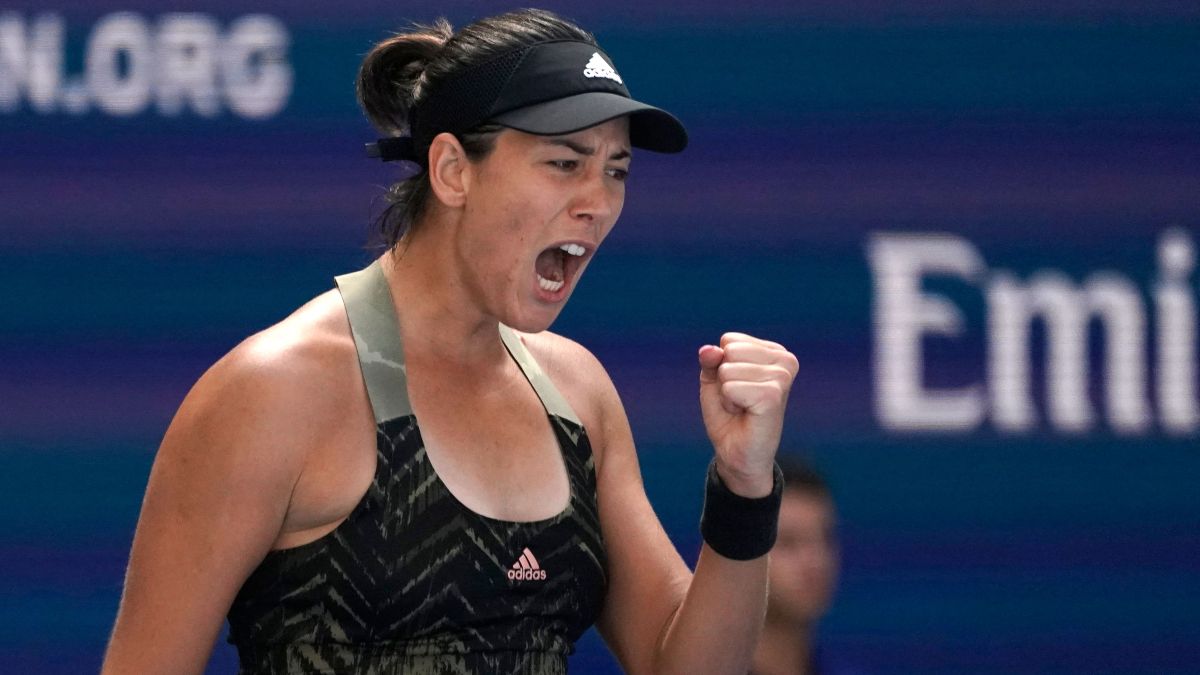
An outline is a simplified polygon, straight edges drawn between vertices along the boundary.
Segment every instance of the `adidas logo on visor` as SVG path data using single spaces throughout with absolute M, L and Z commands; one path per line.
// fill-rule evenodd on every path
M 524 548 L 520 557 L 507 572 L 507 576 L 510 580 L 519 581 L 531 581 L 535 580 L 539 581 L 547 579 L 547 574 L 545 570 L 540 568 L 538 562 L 529 548 Z
M 594 52 L 591 58 L 586 65 L 584 71 L 584 75 L 589 78 L 607 78 L 623 84 L 621 77 L 617 74 L 613 67 L 604 60 L 598 52 Z

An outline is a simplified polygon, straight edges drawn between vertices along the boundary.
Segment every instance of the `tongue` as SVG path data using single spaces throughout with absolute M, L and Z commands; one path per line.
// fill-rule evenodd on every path
M 551 281 L 562 281 L 565 275 L 564 270 L 564 262 L 563 253 L 560 249 L 550 248 L 542 252 L 538 257 L 536 261 L 536 271 L 539 276 Z

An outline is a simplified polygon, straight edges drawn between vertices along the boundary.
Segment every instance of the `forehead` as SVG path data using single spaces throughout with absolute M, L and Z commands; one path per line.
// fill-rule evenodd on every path
M 538 135 L 507 128 L 500 133 L 499 142 L 508 144 L 514 148 L 526 150 L 574 146 L 588 149 L 610 155 L 620 152 L 628 153 L 631 147 L 629 137 L 629 119 L 623 116 L 572 133 L 555 135 Z

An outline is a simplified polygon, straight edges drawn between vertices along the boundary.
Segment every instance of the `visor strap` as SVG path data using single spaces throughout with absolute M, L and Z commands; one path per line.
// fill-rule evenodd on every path
M 382 138 L 372 143 L 367 143 L 365 147 L 366 155 L 372 158 L 377 158 L 384 162 L 401 161 L 408 161 L 423 165 L 424 163 L 417 153 L 412 137 L 405 136 L 403 137 L 394 137 Z

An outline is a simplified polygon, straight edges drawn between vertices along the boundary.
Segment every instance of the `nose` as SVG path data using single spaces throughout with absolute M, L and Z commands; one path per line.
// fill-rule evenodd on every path
M 579 184 L 570 209 L 570 214 L 573 219 L 588 222 L 604 231 L 614 223 L 622 208 L 624 195 L 623 184 L 601 171 L 581 177 Z

